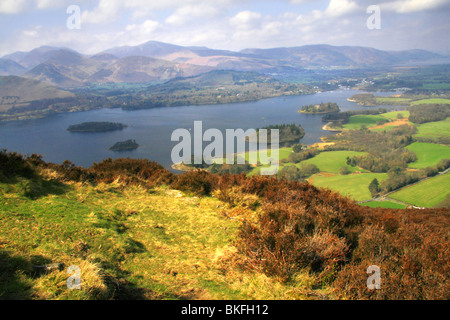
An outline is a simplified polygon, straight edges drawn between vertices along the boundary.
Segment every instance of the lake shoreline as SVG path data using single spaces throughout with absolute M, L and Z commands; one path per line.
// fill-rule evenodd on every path
M 175 130 L 193 128 L 194 121 L 203 121 L 203 129 L 215 128 L 223 133 L 228 129 L 239 129 L 260 128 L 275 124 L 300 124 L 307 133 L 300 143 L 311 145 L 322 142 L 320 138 L 332 133 L 324 129 L 323 115 L 303 114 L 297 113 L 299 105 L 317 104 L 324 100 L 337 102 L 343 111 L 355 110 L 359 107 L 345 99 L 359 91 L 338 90 L 314 94 L 264 99 L 253 102 L 199 106 L 183 106 L 168 108 L 154 108 L 129 112 L 116 108 L 102 108 L 80 112 L 67 112 L 63 114 L 53 114 L 42 119 L 36 119 L 25 121 L 9 121 L 0 123 L 0 137 L 2 148 L 24 154 L 41 154 L 45 161 L 60 164 L 67 159 L 78 166 L 87 168 L 108 158 L 121 158 L 125 157 L 147 159 L 157 162 L 172 172 L 179 170 L 178 166 L 172 167 L 171 152 L 177 142 L 171 141 L 171 136 Z M 93 134 L 82 134 L 72 133 L 66 130 L 70 125 L 86 122 L 106 122 L 121 122 L 127 125 L 127 129 Z M 124 141 L 133 137 L 138 140 L 140 147 L 134 151 L 121 154 L 108 149 L 118 141 Z

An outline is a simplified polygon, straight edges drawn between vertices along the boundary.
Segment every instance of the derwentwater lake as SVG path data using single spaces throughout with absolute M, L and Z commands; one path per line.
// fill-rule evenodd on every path
M 303 105 L 316 104 L 323 102 L 336 102 L 342 111 L 357 110 L 367 108 L 346 100 L 351 96 L 362 92 L 354 90 L 339 90 L 308 95 L 279 97 L 251 102 L 227 104 L 157 108 L 134 111 L 125 111 L 121 109 L 99 109 L 90 111 L 58 114 L 39 119 L 5 122 L 0 122 L 0 148 L 18 152 L 25 155 L 40 154 L 46 162 L 61 163 L 65 160 L 69 160 L 78 166 L 88 167 L 107 158 L 145 158 L 157 162 L 173 172 L 171 154 L 173 147 L 179 143 L 171 141 L 172 132 L 178 128 L 193 129 L 195 121 L 203 121 L 203 132 L 211 127 L 221 130 L 224 135 L 226 129 L 255 129 L 270 125 L 281 124 L 300 124 L 307 134 L 300 142 L 309 145 L 320 141 L 321 137 L 333 133 L 323 130 L 322 114 L 301 114 L 297 112 Z M 93 121 L 97 122 L 118 122 L 128 125 L 125 129 L 118 131 L 91 133 L 77 133 L 66 131 L 70 125 Z M 123 141 L 134 138 L 140 146 L 137 150 L 126 152 L 114 152 L 108 149 L 119 141 Z M 376 94 L 386 96 L 396 94 L 392 92 L 377 92 Z M 402 109 L 402 107 L 388 106 L 377 106 L 389 109 Z

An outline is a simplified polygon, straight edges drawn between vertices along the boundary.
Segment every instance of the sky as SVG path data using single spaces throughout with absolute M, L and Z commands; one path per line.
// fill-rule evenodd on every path
M 152 40 L 187 46 L 204 46 L 216 49 L 239 51 L 246 48 L 261 48 L 292 47 L 312 44 L 353 45 L 371 47 L 383 50 L 423 49 L 450 55 L 450 0 L 258 0 L 68 0 L 0 0 L 0 56 L 18 51 L 27 51 L 45 45 L 71 48 L 85 54 L 94 54 L 113 47 L 141 44 Z M 77 6 L 80 15 L 73 11 L 66 12 L 69 6 Z M 367 10 L 375 5 L 380 11 Z

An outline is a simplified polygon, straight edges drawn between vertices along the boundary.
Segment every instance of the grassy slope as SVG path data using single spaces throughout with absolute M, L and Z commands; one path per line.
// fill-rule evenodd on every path
M 244 213 L 242 208 L 230 209 L 217 199 L 210 197 L 199 198 L 185 195 L 180 192 L 162 187 L 151 190 L 135 187 L 124 188 L 117 184 L 93 186 L 78 184 L 64 185 L 56 183 L 46 183 L 39 199 L 32 200 L 22 195 L 28 182 L 20 181 L 15 184 L 0 183 L 0 290 L 0 298 L 37 299 L 102 299 L 112 297 L 126 299 L 280 299 L 307 298 L 300 292 L 311 289 L 301 278 L 295 286 L 281 283 L 260 273 L 245 273 L 232 265 L 220 263 L 220 257 L 227 257 L 226 253 L 233 250 L 232 242 L 235 238 L 240 219 L 238 215 Z M 69 265 L 77 265 L 81 267 L 82 290 L 68 290 L 66 284 L 68 276 L 66 270 Z M 57 262 L 63 262 L 66 269 L 37 276 L 32 272 L 31 265 L 39 265 Z M 303 280 L 308 281 L 308 274 Z
M 319 173 L 311 177 L 310 182 L 317 187 L 321 187 L 330 189 L 336 191 L 357 201 L 361 201 L 368 200 L 372 198 L 368 188 L 369 185 L 375 177 L 380 182 L 387 178 L 387 175 L 383 173 L 369 173 L 346 175 L 345 176 L 341 175 L 329 176 Z
M 442 121 L 425 123 L 418 126 L 418 132 L 415 136 L 422 137 L 429 137 L 433 138 L 444 137 L 449 137 L 450 135 L 450 118 L 446 118 L 448 119 Z
M 441 159 L 445 159 L 450 158 L 450 147 L 436 144 L 415 142 L 407 147 L 407 148 L 415 153 L 418 157 L 418 161 L 409 164 L 409 167 L 414 168 L 418 168 L 418 169 L 427 167 L 431 166 L 432 167 L 436 165 Z
M 351 116 L 348 123 L 342 126 L 343 128 L 351 130 L 358 130 L 364 125 L 369 128 L 378 126 L 376 124 L 378 121 L 386 119 L 393 123 L 397 120 L 398 113 L 405 119 L 409 118 L 409 111 L 393 111 L 391 112 L 385 113 L 378 115 L 357 115 Z M 384 128 L 376 129 L 374 130 L 382 131 L 394 127 L 388 125 Z
M 396 97 L 376 97 L 376 100 L 377 104 L 382 104 L 405 105 L 409 105 L 409 104 L 411 101 L 412 100 L 408 98 Z
M 436 98 L 432 98 L 430 99 L 424 99 L 411 102 L 411 105 L 430 104 L 450 104 L 450 99 L 442 99 Z
M 310 159 L 301 162 L 296 166 L 300 167 L 304 163 L 310 163 L 315 165 L 323 172 L 338 173 L 340 168 L 346 166 L 349 168 L 350 172 L 360 171 L 364 170 L 355 167 L 347 166 L 346 161 L 347 157 L 351 157 L 358 156 L 366 154 L 362 152 L 346 151 L 333 151 L 331 152 L 322 152 L 316 156 Z
M 390 198 L 398 200 L 418 206 L 427 207 L 432 207 L 438 204 L 443 201 L 450 192 L 450 173 L 435 177 L 422 182 L 415 185 L 411 186 L 389 195 Z
M 410 112 L 408 111 L 391 111 L 393 112 L 388 112 L 380 115 L 383 117 L 390 120 L 394 120 L 398 119 L 398 114 L 402 115 L 403 118 L 409 118 L 410 114 Z
M 381 115 L 353 115 L 355 116 L 351 116 L 347 124 L 343 125 L 343 128 L 351 130 L 356 130 L 361 128 L 361 126 L 366 125 L 364 126 L 369 127 L 376 126 L 377 122 L 384 119 Z
M 284 147 L 279 149 L 279 160 L 287 159 L 292 152 L 292 148 L 286 147 Z M 254 157 L 256 153 L 257 162 L 258 161 L 260 161 L 259 156 L 260 152 L 258 151 L 254 151 L 250 152 L 248 150 L 245 154 L 245 160 L 249 162 L 250 154 Z M 269 158 L 271 156 L 271 152 L 269 149 L 268 154 Z

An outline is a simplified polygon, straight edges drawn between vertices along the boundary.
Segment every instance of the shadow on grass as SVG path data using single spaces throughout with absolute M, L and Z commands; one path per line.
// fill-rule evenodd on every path
M 72 190 L 72 187 L 61 182 L 54 180 L 46 180 L 39 177 L 38 178 L 28 179 L 20 179 L 17 181 L 17 185 L 21 194 L 29 199 L 34 200 L 50 195 L 62 195 L 67 193 Z
M 0 249 L 0 300 L 27 300 L 31 299 L 31 285 L 26 283 L 24 279 L 28 275 L 32 273 L 32 267 L 30 261 L 20 256 L 13 256 L 10 252 Z

